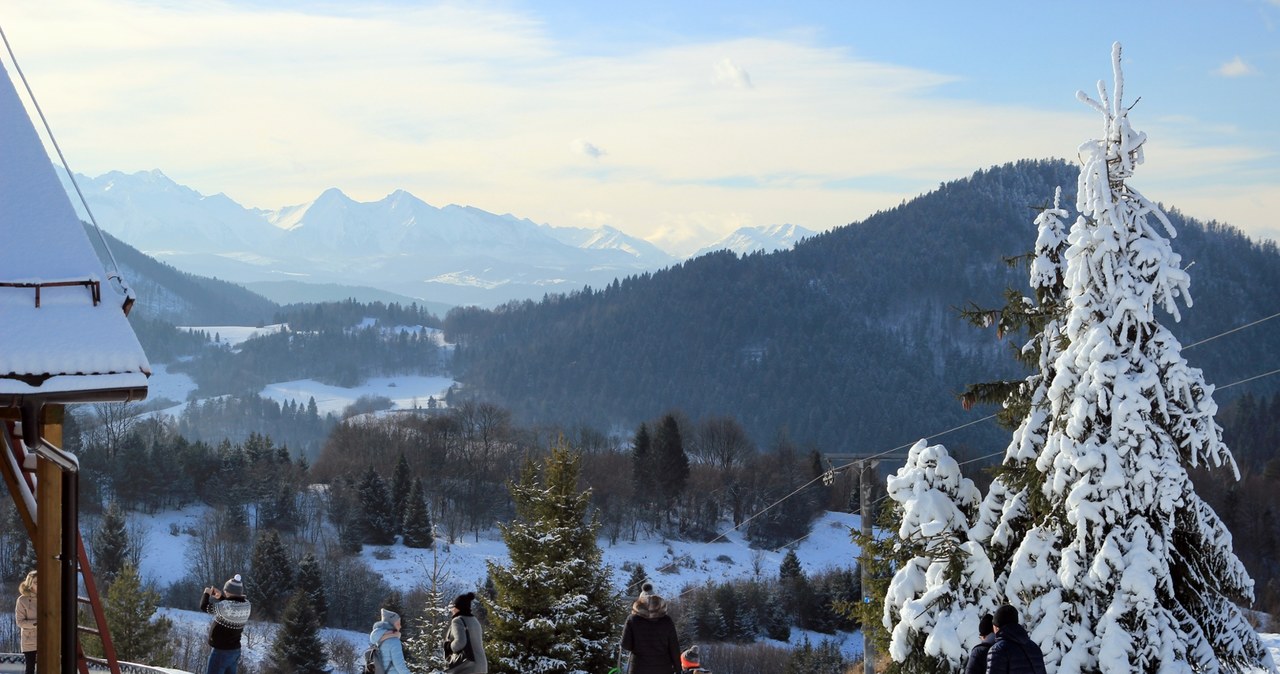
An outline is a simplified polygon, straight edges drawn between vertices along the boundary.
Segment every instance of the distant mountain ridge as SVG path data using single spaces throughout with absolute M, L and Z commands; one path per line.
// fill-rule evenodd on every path
M 725 251 L 709 253 L 651 274 L 640 274 L 591 292 L 506 307 L 501 311 L 454 311 L 446 319 L 446 335 L 460 346 L 455 357 L 457 376 L 473 394 L 509 407 L 524 423 L 613 424 L 626 429 L 674 407 L 694 418 L 731 413 L 763 447 L 780 440 L 839 453 L 878 453 L 947 429 L 962 429 L 943 439 L 948 447 L 970 457 L 1002 450 L 1009 436 L 992 422 L 968 426 L 987 412 L 964 410 L 956 396 L 972 383 L 1026 376 L 1010 355 L 1020 338 L 972 328 L 956 311 L 972 302 L 989 309 L 1003 306 L 1005 287 L 1029 294 L 1027 270 L 1010 268 L 1004 260 L 1027 253 L 1035 243 L 1034 211 L 1062 187 L 1066 204 L 1073 204 L 1078 169 L 1062 161 L 1024 161 L 981 171 L 858 222 L 807 238 L 790 250 L 741 257 Z M 1255 242 L 1229 226 L 1190 220 L 1171 208 L 1168 214 L 1179 235 L 1170 244 L 1191 266 L 1193 306 L 1182 308 L 1183 321 L 1161 320 L 1186 345 L 1275 313 L 1274 297 L 1280 296 L 1280 251 L 1274 242 Z M 1278 366 L 1271 355 L 1280 353 L 1280 321 L 1272 321 L 1186 351 L 1188 360 L 1218 386 L 1247 379 Z M 1227 393 L 1276 391 L 1280 378 L 1270 376 Z
M 375 202 L 357 202 L 335 187 L 324 191 L 315 200 L 270 211 L 243 207 L 224 194 L 204 195 L 154 170 L 129 174 L 115 171 L 93 178 L 77 174 L 77 180 L 100 225 L 121 240 L 183 271 L 249 285 L 281 304 L 303 296 L 335 300 L 349 288 L 362 287 L 443 306 L 466 304 L 490 306 L 514 299 L 539 298 L 545 294 L 600 287 L 622 276 L 664 268 L 679 260 L 655 245 L 607 225 L 596 228 L 553 227 L 509 214 L 497 215 L 471 206 L 433 206 L 400 189 Z M 790 225 L 771 228 L 744 228 L 717 247 L 743 251 L 790 247 L 803 233 Z M 315 286 L 304 290 L 298 284 Z
M 711 245 L 698 250 L 692 257 L 698 257 L 705 254 L 721 250 L 727 250 L 743 255 L 759 252 L 770 253 L 791 248 L 800 241 L 818 233 L 795 224 L 780 224 L 767 226 L 745 227 L 740 228 L 724 238 Z

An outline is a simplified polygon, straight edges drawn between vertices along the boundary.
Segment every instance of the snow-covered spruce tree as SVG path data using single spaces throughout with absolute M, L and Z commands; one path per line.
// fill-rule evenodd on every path
M 1159 208 L 1126 183 L 1142 159 L 1145 135 L 1132 130 L 1124 104 L 1119 44 L 1114 49 L 1115 96 L 1099 83 L 1100 101 L 1078 95 L 1104 117 L 1104 137 L 1082 145 L 1076 222 L 1071 230 L 1066 260 L 1066 344 L 1057 359 L 1047 393 L 1049 426 L 1034 470 L 1040 472 L 1048 507 L 1016 549 L 1004 594 L 1024 615 L 1034 638 L 1046 652 L 1048 668 L 1064 674 L 1088 673 L 1275 671 L 1269 656 L 1234 602 L 1252 602 L 1253 583 L 1232 550 L 1231 536 L 1215 513 L 1196 494 L 1186 471 L 1191 467 L 1216 467 L 1238 472 L 1214 419 L 1216 405 L 1200 371 L 1187 365 L 1178 342 L 1156 317 L 1159 309 L 1180 320 L 1178 299 L 1190 305 L 1188 276 L 1157 225 L 1172 237 L 1175 231 Z
M 416 635 L 404 639 L 404 647 L 410 670 L 415 674 L 435 674 L 444 670 L 445 656 L 441 647 L 441 641 L 447 632 L 451 617 L 444 588 L 449 574 L 446 569 L 447 559 L 440 559 L 438 547 L 433 547 L 431 568 L 423 567 L 426 583 L 426 590 Z
M 598 523 L 587 518 L 591 491 L 578 488 L 581 458 L 561 443 L 553 448 L 541 468 L 534 462 L 526 463 L 519 483 L 509 485 L 515 510 L 515 520 L 500 526 L 510 557 L 510 565 L 487 564 L 497 593 L 489 610 L 490 625 L 485 635 L 490 671 L 499 674 L 592 674 L 608 670 L 612 662 L 611 653 L 619 638 L 620 619 L 596 537 Z
M 1033 467 L 1041 453 L 1051 419 L 1047 391 L 1063 346 L 1064 302 L 1064 260 L 1066 248 L 1067 211 L 1061 206 L 1061 187 L 1055 191 L 1052 207 L 1043 208 L 1036 218 L 1037 238 L 1030 260 L 1030 284 L 1035 298 L 1022 298 L 1015 309 L 1006 307 L 998 320 L 1012 327 L 1027 327 L 1033 334 L 1021 350 L 1021 356 L 1036 369 L 1014 389 L 1007 391 L 1002 407 L 1018 422 L 999 468 L 979 511 L 978 519 L 970 533 L 970 539 L 983 544 L 996 572 L 994 588 L 996 603 L 1003 603 L 1002 595 L 1014 553 L 1020 546 L 1032 524 L 1054 516 L 1043 493 L 1044 474 Z M 1030 615 L 1042 616 L 1043 612 L 1031 607 Z M 1046 554 L 1057 555 L 1049 549 Z
M 968 539 L 971 517 L 976 513 L 980 494 L 970 479 L 962 477 L 959 466 L 942 445 L 929 446 L 923 439 L 911 448 L 904 466 L 887 480 L 887 490 L 901 523 L 897 533 L 897 554 L 906 560 L 895 573 L 885 596 L 882 623 L 892 632 L 888 651 L 894 672 L 959 672 L 970 649 L 978 642 L 977 626 L 981 615 L 996 608 L 990 597 L 993 571 L 983 548 Z

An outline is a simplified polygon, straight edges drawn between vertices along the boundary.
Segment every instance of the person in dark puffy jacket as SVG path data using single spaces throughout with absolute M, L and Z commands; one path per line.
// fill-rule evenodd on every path
M 987 658 L 988 652 L 995 639 L 995 635 L 993 631 L 993 615 L 984 613 L 979 620 L 979 634 L 982 639 L 971 651 L 965 670 L 966 674 L 985 674 L 987 670 Z
M 663 598 L 653 593 L 653 586 L 646 582 L 638 599 L 634 602 L 623 632 L 621 648 L 631 653 L 631 674 L 679 674 L 681 670 L 679 642 L 675 624 L 667 614 L 667 603 Z
M 998 608 L 994 614 L 993 621 L 996 637 L 987 654 L 987 674 L 1046 674 L 1043 654 L 1040 648 L 1030 637 L 1026 630 L 1018 621 L 1017 609 L 1007 604 Z

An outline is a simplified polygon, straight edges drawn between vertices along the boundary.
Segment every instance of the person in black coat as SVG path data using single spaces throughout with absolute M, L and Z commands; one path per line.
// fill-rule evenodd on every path
M 987 670 L 987 658 L 988 652 L 995 640 L 993 629 L 993 615 L 985 614 L 980 617 L 979 628 L 979 633 L 982 640 L 971 651 L 965 670 L 965 674 L 985 674 Z
M 621 648 L 631 653 L 631 674 L 677 674 L 681 673 L 680 652 L 677 631 L 673 621 L 667 614 L 667 605 L 663 598 L 653 593 L 653 586 L 646 582 L 638 599 L 634 602 L 623 632 Z
M 1006 604 L 997 609 L 993 618 L 996 639 L 989 649 L 987 656 L 987 674 L 1046 674 L 1043 654 L 1039 646 L 1032 640 L 1024 627 L 1018 623 L 1018 614 L 1016 608 Z

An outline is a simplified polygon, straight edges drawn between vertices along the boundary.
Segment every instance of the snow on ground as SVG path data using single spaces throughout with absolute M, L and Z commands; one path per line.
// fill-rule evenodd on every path
M 219 343 L 234 347 L 251 338 L 263 335 L 281 332 L 288 326 L 284 324 L 274 324 L 261 327 L 237 326 L 178 326 L 178 330 L 185 330 L 191 332 L 204 331 L 212 339 L 216 336 L 220 341 Z
M 315 397 L 320 416 L 330 413 L 338 414 L 362 396 L 382 396 L 391 399 L 397 409 L 425 408 L 431 396 L 441 402 L 448 389 L 456 383 L 450 377 L 413 375 L 415 376 L 377 377 L 368 379 L 361 386 L 350 388 L 329 385 L 310 379 L 298 380 L 270 384 L 261 391 L 261 395 L 281 403 L 291 400 L 305 406 L 310 398 Z
M 715 544 L 645 538 L 634 541 L 623 539 L 611 546 L 604 537 L 600 542 L 605 564 L 612 568 L 615 585 L 620 588 L 631 575 L 622 569 L 624 563 L 643 563 L 659 594 L 677 603 L 684 588 L 732 578 L 753 577 L 758 561 L 760 578 L 775 579 L 785 551 L 755 551 L 748 548 L 741 534 L 733 531 Z M 440 538 L 434 551 L 409 549 L 401 545 L 366 546 L 360 556 L 393 587 L 406 591 L 426 582 L 427 575 L 437 561 L 448 575 L 445 581 L 449 594 L 479 587 L 485 578 L 487 561 L 503 564 L 510 562 L 500 536 L 494 529 L 479 536 L 467 535 L 451 544 Z M 186 550 L 209 506 L 195 505 L 179 510 L 162 511 L 153 515 L 132 515 L 133 521 L 145 530 L 147 552 L 142 559 L 142 577 L 162 586 L 180 579 L 187 573 Z M 860 549 L 850 540 L 849 531 L 861 526 L 857 514 L 827 512 L 815 521 L 811 535 L 797 545 L 797 555 L 807 573 L 854 565 Z M 795 647 L 806 639 L 815 646 L 825 640 L 836 640 L 847 659 L 862 656 L 861 633 L 822 634 L 793 629 L 789 643 Z M 256 662 L 267 655 L 274 636 L 274 625 L 257 624 L 245 636 L 246 655 Z M 207 630 L 208 617 L 200 613 L 165 608 L 161 611 L 185 629 Z M 327 628 L 321 639 L 327 644 L 336 639 L 350 640 L 357 653 L 363 650 L 368 634 Z M 1280 634 L 1261 634 L 1274 659 L 1280 662 Z

